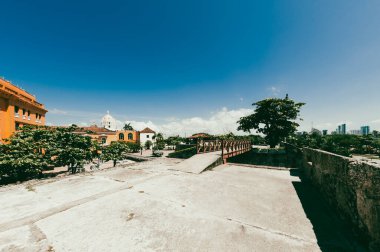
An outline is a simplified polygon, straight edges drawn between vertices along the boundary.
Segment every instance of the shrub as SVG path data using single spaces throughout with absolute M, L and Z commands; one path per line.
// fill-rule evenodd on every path
M 168 156 L 168 157 L 173 158 L 180 158 L 184 159 L 189 158 L 194 155 L 196 154 L 196 147 L 192 147 L 185 149 L 171 153 Z

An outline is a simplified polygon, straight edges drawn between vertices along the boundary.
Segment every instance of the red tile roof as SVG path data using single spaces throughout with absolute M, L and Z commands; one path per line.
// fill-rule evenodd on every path
M 210 137 L 210 135 L 206 133 L 198 133 L 194 134 L 192 136 L 188 137 L 189 139 L 198 138 L 206 138 Z
M 115 132 L 110 130 L 103 127 L 99 127 L 95 125 L 91 125 L 93 126 L 85 127 L 81 127 L 74 131 L 74 132 L 79 133 L 87 133 L 87 131 L 90 131 L 95 133 L 96 134 L 106 134 L 115 133 Z
M 147 127 L 146 128 L 139 132 L 142 133 L 157 133 L 151 129 Z

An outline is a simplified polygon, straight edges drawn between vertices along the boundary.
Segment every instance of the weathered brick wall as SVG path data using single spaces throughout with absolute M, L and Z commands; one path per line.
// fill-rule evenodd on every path
M 328 202 L 348 221 L 359 231 L 367 241 L 371 251 L 380 251 L 380 166 L 378 165 L 359 161 L 324 151 L 307 148 L 302 148 L 302 166 L 304 170 L 304 176 L 316 186 Z

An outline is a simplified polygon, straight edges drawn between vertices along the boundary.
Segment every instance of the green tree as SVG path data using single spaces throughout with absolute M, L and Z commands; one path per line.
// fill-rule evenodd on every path
M 40 176 L 44 170 L 49 169 L 52 165 L 53 162 L 49 150 L 52 137 L 51 132 L 42 127 L 40 128 L 26 126 L 14 134 L 11 138 L 6 140 L 6 144 L 0 146 L 0 180 L 3 184 L 4 180 L 7 183 L 16 181 L 20 181 Z
M 165 147 L 165 141 L 162 133 L 157 133 L 154 138 L 156 140 L 156 144 L 155 145 L 156 149 L 161 150 L 163 150 Z
M 68 166 L 69 171 L 73 173 L 77 173 L 77 168 L 83 167 L 84 163 L 92 160 L 93 156 L 93 144 L 90 137 L 86 136 L 81 136 L 72 132 L 78 128 L 74 125 L 67 128 L 57 128 L 54 132 L 53 136 L 53 140 L 54 144 L 51 146 L 52 152 L 56 157 L 55 160 L 55 164 L 58 166 Z
M 146 149 L 150 149 L 150 148 L 152 145 L 152 141 L 148 140 L 145 142 L 145 147 Z
M 113 162 L 113 166 L 115 167 L 118 160 L 123 160 L 125 157 L 126 152 L 128 152 L 128 146 L 125 142 L 121 142 L 117 141 L 119 142 L 113 142 L 108 146 L 106 146 L 103 150 L 102 155 L 102 159 L 106 161 L 112 160 Z
M 135 153 L 140 151 L 141 149 L 141 147 L 140 142 L 135 143 L 131 142 L 127 142 L 125 143 L 127 146 L 128 152 L 132 152 Z
M 130 123 L 126 124 L 125 124 L 123 128 L 125 130 L 132 130 L 133 132 L 134 128 L 130 125 Z
M 164 140 L 167 145 L 176 145 L 182 142 L 185 142 L 185 138 L 178 136 L 171 136 Z
M 242 130 L 249 133 L 254 128 L 257 132 L 265 134 L 265 139 L 272 149 L 273 148 L 284 139 L 294 133 L 299 125 L 299 124 L 294 121 L 299 117 L 300 109 L 305 103 L 298 103 L 288 98 L 288 94 L 284 99 L 275 98 L 271 98 L 256 102 L 252 105 L 256 106 L 254 113 L 248 116 L 240 118 L 238 122 L 239 125 L 238 130 Z

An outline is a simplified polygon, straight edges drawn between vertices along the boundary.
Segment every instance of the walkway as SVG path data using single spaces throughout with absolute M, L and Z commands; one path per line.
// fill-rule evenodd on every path
M 70 176 L 59 180 L 55 179 L 36 181 L 0 188 L 0 251 L 320 251 L 325 248 L 349 251 L 355 247 L 341 234 L 328 210 L 318 210 L 314 215 L 305 210 L 305 195 L 301 196 L 299 190 L 307 194 L 298 177 L 288 171 L 251 168 L 233 165 L 219 166 L 213 170 L 197 174 L 184 173 L 172 169 L 179 160 L 162 158 L 123 168 L 116 168 L 83 175 Z M 320 217 L 330 224 L 328 237 L 323 238 L 323 228 L 312 222 Z M 313 197 L 313 202 L 319 205 L 318 196 L 306 194 L 306 198 Z

